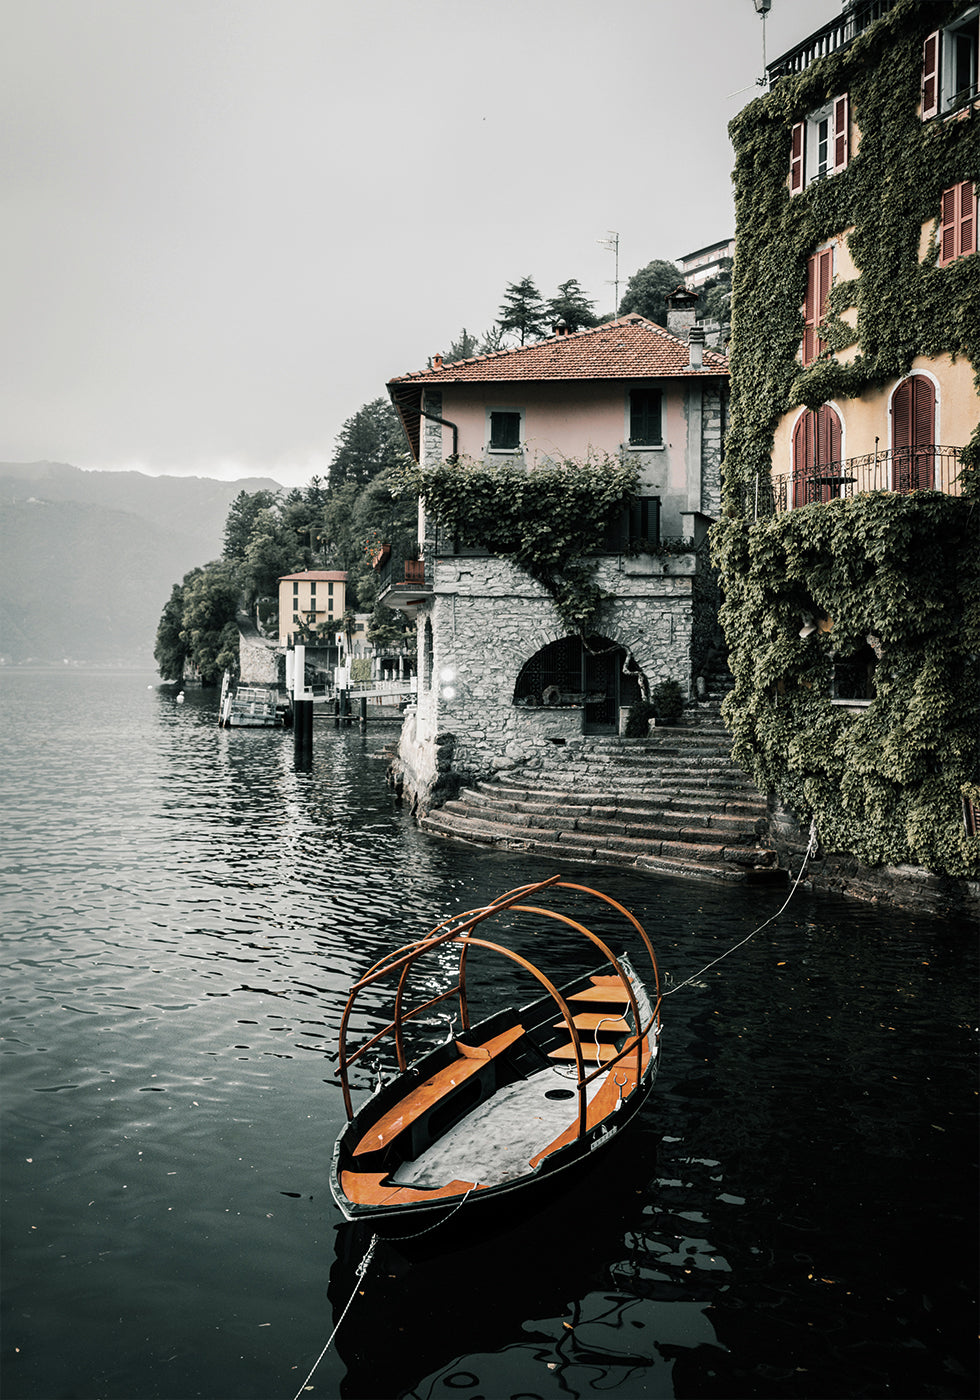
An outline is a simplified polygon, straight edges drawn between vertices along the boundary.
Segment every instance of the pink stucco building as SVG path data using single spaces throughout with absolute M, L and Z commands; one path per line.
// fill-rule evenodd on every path
M 565 636 L 550 600 L 531 579 L 506 562 L 475 549 L 461 549 L 420 512 L 421 561 L 392 561 L 380 598 L 416 617 L 419 637 L 419 695 L 401 738 L 405 781 L 423 806 L 438 800 L 440 786 L 451 790 L 453 773 L 471 776 L 525 761 L 581 734 L 618 733 L 627 707 L 659 680 L 674 679 L 689 694 L 709 643 L 711 623 L 704 535 L 720 506 L 720 477 L 727 397 L 727 358 L 706 348 L 689 312 L 670 331 L 636 315 L 510 350 L 449 364 L 436 358 L 429 369 L 396 377 L 387 384 L 416 460 L 427 466 L 457 455 L 478 461 L 521 463 L 529 472 L 559 460 L 607 454 L 636 461 L 640 490 L 620 528 L 597 543 L 597 581 L 608 595 L 600 637 Z

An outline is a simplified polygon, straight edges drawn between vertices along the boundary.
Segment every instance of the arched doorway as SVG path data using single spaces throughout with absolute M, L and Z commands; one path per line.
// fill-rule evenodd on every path
M 793 436 L 793 506 L 797 507 L 816 501 L 828 501 L 841 492 L 837 479 L 842 475 L 841 452 L 842 443 L 841 422 L 835 410 L 828 404 L 823 404 L 818 409 L 805 411 L 797 421 Z
M 900 492 L 932 488 L 934 483 L 935 447 L 936 391 L 932 380 L 925 375 L 914 374 L 902 382 L 895 391 L 892 402 L 893 491 Z
M 620 709 L 631 705 L 641 697 L 641 674 L 630 652 L 607 638 L 594 635 L 584 639 L 579 636 L 564 637 L 544 647 L 526 662 L 519 673 L 513 696 L 515 704 L 538 706 L 577 705 L 583 710 L 583 732 L 593 734 L 618 733 Z

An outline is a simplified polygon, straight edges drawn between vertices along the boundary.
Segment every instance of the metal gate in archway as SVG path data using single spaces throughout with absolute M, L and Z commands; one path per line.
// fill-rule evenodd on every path
M 583 732 L 590 734 L 614 733 L 618 731 L 620 709 L 631 705 L 640 698 L 640 673 L 631 655 L 623 648 L 607 638 L 594 635 L 584 639 L 578 636 L 565 637 L 544 647 L 525 663 L 518 677 L 514 693 L 514 704 L 581 706 L 583 714 Z

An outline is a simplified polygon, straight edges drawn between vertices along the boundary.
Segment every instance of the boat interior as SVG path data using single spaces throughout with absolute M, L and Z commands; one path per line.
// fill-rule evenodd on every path
M 349 1056 L 342 1033 L 341 1075 L 350 1121 L 339 1142 L 335 1167 L 340 1192 L 355 1212 L 451 1199 L 464 1193 L 502 1187 L 532 1175 L 553 1155 L 572 1148 L 602 1123 L 610 1127 L 638 1090 L 648 1088 L 657 1051 L 659 999 L 655 1008 L 626 954 L 613 955 L 596 936 L 584 930 L 607 956 L 608 963 L 560 988 L 516 954 L 508 954 L 543 982 L 546 993 L 522 1008 L 506 1008 L 471 1028 L 466 1015 L 466 954 L 473 945 L 507 952 L 475 936 L 473 910 L 461 930 L 458 922 L 378 964 L 382 974 L 397 972 L 398 988 L 394 1021 Z M 400 1037 L 405 1021 L 450 996 L 460 998 L 464 1028 L 409 1065 L 353 1114 L 347 1071 L 355 1058 L 389 1034 L 398 1042 L 400 1067 L 405 1052 Z M 407 972 L 423 951 L 450 940 L 461 944 L 459 979 L 448 991 L 418 1007 L 409 1007 L 404 995 Z M 526 887 L 489 908 L 507 907 L 567 919 L 515 901 L 558 882 L 557 878 L 543 885 Z M 373 983 L 375 969 L 352 991 L 349 1012 L 359 989 Z

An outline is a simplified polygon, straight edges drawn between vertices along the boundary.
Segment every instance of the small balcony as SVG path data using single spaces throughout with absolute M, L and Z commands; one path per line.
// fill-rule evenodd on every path
M 961 494 L 960 480 L 962 448 L 931 444 L 906 448 L 887 450 L 821 465 L 808 471 L 773 475 L 771 479 L 744 486 L 744 507 L 747 514 L 756 517 L 775 514 L 804 505 L 882 491 L 906 494 L 918 490 L 935 490 L 954 497 Z
M 419 558 L 411 559 L 389 554 L 381 564 L 376 567 L 378 586 L 378 601 L 390 608 L 412 613 L 433 594 L 431 582 L 427 577 L 425 562 Z
M 792 49 L 767 65 L 767 75 L 770 88 L 779 78 L 792 76 L 806 70 L 811 64 L 849 44 L 873 23 L 893 8 L 898 0 L 858 0 L 836 17 L 817 30 Z

